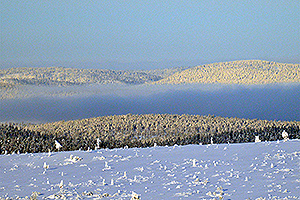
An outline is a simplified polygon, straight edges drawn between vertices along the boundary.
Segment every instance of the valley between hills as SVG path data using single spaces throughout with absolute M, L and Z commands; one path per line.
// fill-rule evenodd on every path
M 59 141 L 64 147 L 60 150 L 68 151 L 81 149 L 86 150 L 90 148 L 94 149 L 98 140 L 98 147 L 103 148 L 138 147 L 150 147 L 156 144 L 161 146 L 168 145 L 204 144 L 215 143 L 234 143 L 253 142 L 256 135 L 260 136 L 262 140 L 271 141 L 283 139 L 281 133 L 286 130 L 292 139 L 300 139 L 300 121 L 288 121 L 240 118 L 236 117 L 220 116 L 186 113 L 178 114 L 173 110 L 166 112 L 151 112 L 147 114 L 137 111 L 138 114 L 121 114 L 103 115 L 96 113 L 91 117 L 83 119 L 60 121 L 48 123 L 24 123 L 6 122 L 1 124 L 0 129 L 1 137 L 0 141 L 1 149 L 0 154 L 19 152 L 22 153 L 55 151 L 54 142 Z M 84 96 L 88 93 L 87 87 L 91 87 L 90 91 L 97 90 L 97 85 L 112 85 L 112 88 L 123 90 L 122 85 L 148 85 L 145 93 L 149 93 L 149 88 L 159 85 L 209 84 L 236 85 L 298 84 L 300 80 L 300 64 L 288 64 L 257 60 L 237 61 L 216 63 L 192 67 L 182 67 L 166 69 L 131 71 L 122 71 L 98 69 L 82 69 L 58 67 L 40 68 L 18 68 L 4 69 L 0 70 L 1 99 L 9 101 L 9 99 L 30 97 L 29 90 L 38 98 L 39 94 L 36 89 L 40 87 L 41 94 L 48 87 L 54 87 L 50 97 L 60 95 L 71 96 L 78 92 L 78 87 L 84 87 Z M 66 112 L 80 112 L 76 106 L 85 104 L 77 104 Z M 29 108 L 24 108 L 29 110 L 31 116 L 35 109 Z M 100 88 L 98 93 L 102 95 L 106 92 Z M 204 102 L 204 107 L 211 102 Z M 175 102 L 177 107 L 183 106 Z M 113 107 L 117 104 L 107 104 Z M 113 109 L 107 107 L 103 109 Z M 293 112 L 298 112 L 296 108 Z M 99 102 L 104 101 L 100 98 Z M 84 99 L 79 101 L 88 101 Z M 73 88 L 73 90 L 66 89 Z

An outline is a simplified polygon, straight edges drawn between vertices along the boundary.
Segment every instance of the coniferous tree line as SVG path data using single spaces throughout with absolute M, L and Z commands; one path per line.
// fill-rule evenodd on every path
M 218 117 L 212 116 L 159 114 L 137 115 L 128 114 L 128 115 L 105 116 L 101 117 L 80 120 L 68 121 L 63 121 L 36 125 L 32 124 L 0 124 L 0 154 L 21 152 L 19 153 L 58 151 L 55 148 L 55 140 L 59 142 L 62 146 L 61 151 L 96 149 L 96 147 L 101 148 L 142 147 L 150 147 L 156 144 L 161 146 L 168 145 L 206 144 L 215 143 L 233 143 L 254 142 L 255 136 L 260 136 L 261 141 L 274 141 L 283 139 L 281 133 L 284 131 L 288 132 L 290 139 L 300 139 L 300 122 L 288 122 L 231 118 Z

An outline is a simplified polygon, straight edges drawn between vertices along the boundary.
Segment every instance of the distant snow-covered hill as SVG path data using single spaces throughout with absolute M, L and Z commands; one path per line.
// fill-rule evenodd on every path
M 227 199 L 300 199 L 300 139 L 287 141 L 234 144 L 195 145 L 162 147 L 119 149 L 106 149 L 90 151 L 79 151 L 27 154 L 0 155 L 0 199 L 29 197 L 39 199 L 85 199 L 89 198 L 96 199 Z
M 229 84 L 262 84 L 285 83 L 293 83 L 300 82 L 300 65 L 296 64 L 278 63 L 274 62 L 258 60 L 239 60 L 241 61 L 224 62 L 208 64 L 195 67 L 184 70 L 185 71 L 178 72 L 163 79 L 157 81 L 156 84 L 177 84 L 198 83 L 202 83 L 206 84 L 210 83 Z

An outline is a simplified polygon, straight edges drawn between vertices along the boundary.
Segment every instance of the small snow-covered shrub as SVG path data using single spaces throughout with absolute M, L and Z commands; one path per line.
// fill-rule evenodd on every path
M 132 192 L 131 196 L 131 200 L 140 200 L 141 199 L 140 195 L 134 192 Z
M 55 148 L 59 151 L 62 146 L 56 139 L 55 142 Z
M 257 143 L 261 142 L 260 138 L 258 137 L 260 136 L 255 136 L 255 143 Z
M 282 138 L 283 136 L 284 141 L 286 141 L 290 138 L 289 137 L 288 133 L 284 130 L 282 133 Z
M 31 200 L 37 200 L 39 195 L 42 193 L 38 192 L 35 191 L 31 194 L 30 199 Z
M 44 161 L 43 167 L 44 169 L 48 169 L 49 167 L 49 165 L 45 162 Z

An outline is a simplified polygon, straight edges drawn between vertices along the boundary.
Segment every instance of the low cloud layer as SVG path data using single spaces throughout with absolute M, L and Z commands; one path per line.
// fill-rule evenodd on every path
M 277 85 L 255 86 L 235 86 L 229 85 L 225 86 L 215 85 L 206 86 L 200 85 L 166 86 L 106 86 L 102 88 L 98 88 L 95 86 L 88 88 L 72 88 L 78 92 L 78 95 L 71 97 L 33 97 L 24 99 L 10 100 L 0 100 L 0 121 L 5 122 L 11 121 L 18 122 L 51 122 L 61 120 L 66 120 L 77 119 L 109 115 L 115 115 L 131 113 L 135 114 L 158 113 L 185 114 L 193 114 L 206 115 L 210 114 L 227 117 L 254 118 L 272 120 L 300 120 L 300 84 L 293 85 Z

